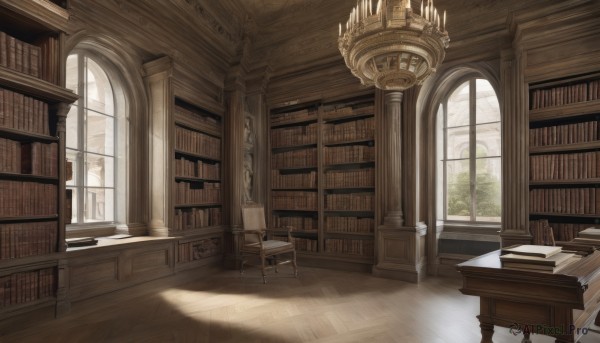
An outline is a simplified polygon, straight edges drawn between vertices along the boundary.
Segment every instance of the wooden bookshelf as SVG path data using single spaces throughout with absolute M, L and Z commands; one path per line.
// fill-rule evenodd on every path
M 600 224 L 600 114 L 600 75 L 596 73 L 530 85 L 529 144 L 530 227 L 535 240 L 537 235 L 541 235 L 540 222 L 548 221 L 556 241 L 567 241 L 577 237 L 578 232 L 588 227 Z
M 65 133 L 58 128 L 64 125 L 67 106 L 79 97 L 64 87 L 64 72 L 60 65 L 64 62 L 63 43 L 69 12 L 52 1 L 40 0 L 36 1 L 0 2 L 0 227 L 0 291 L 0 319 L 5 317 L 43 307 L 56 305 L 58 288 L 58 262 L 65 248 L 64 239 L 65 235 L 64 204 L 65 180 L 64 155 Z
M 300 257 L 350 263 L 373 263 L 374 250 L 375 148 L 375 137 L 374 94 L 336 101 L 303 104 L 272 109 L 270 117 L 271 188 L 269 205 L 271 227 L 294 226 L 295 245 Z
M 175 124 L 175 149 L 173 158 L 174 172 L 174 219 L 169 232 L 170 236 L 189 235 L 195 233 L 201 234 L 221 226 L 222 222 L 221 158 L 222 144 L 221 140 L 222 128 L 222 119 L 219 115 L 212 113 L 180 99 L 176 99 L 174 111 Z M 188 243 L 180 248 L 189 252 L 181 254 L 187 258 L 192 254 Z M 184 259 L 186 263 L 192 260 Z

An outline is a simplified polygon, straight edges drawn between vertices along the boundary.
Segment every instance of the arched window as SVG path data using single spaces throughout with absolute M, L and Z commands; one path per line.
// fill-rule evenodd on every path
M 438 138 L 437 152 L 438 160 L 438 188 L 441 192 L 438 203 L 438 217 L 442 217 L 444 221 L 475 222 L 500 222 L 501 218 L 501 119 L 499 103 L 492 85 L 485 79 L 472 77 L 468 79 L 462 79 L 441 102 L 437 114 Z
M 79 100 L 72 106 L 67 118 L 66 153 L 67 160 L 72 163 L 73 174 L 72 179 L 67 181 L 67 189 L 72 189 L 72 223 L 76 224 L 91 223 L 110 223 L 115 221 L 115 210 L 117 205 L 115 188 L 117 173 L 117 129 L 118 121 L 116 117 L 115 97 L 111 80 L 106 72 L 94 58 L 82 52 L 77 52 L 68 56 L 66 64 L 66 86 L 80 96 Z

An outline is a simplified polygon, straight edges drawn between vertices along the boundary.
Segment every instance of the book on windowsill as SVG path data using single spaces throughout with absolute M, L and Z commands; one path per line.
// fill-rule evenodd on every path
M 512 254 L 519 255 L 534 256 L 546 258 L 561 252 L 562 248 L 559 246 L 553 246 L 531 245 L 513 245 L 515 246 L 506 247 L 501 250 L 503 254 Z
M 69 238 L 65 240 L 67 244 L 67 247 L 75 247 L 88 246 L 95 245 L 97 244 L 97 240 L 93 237 L 80 237 L 78 238 Z

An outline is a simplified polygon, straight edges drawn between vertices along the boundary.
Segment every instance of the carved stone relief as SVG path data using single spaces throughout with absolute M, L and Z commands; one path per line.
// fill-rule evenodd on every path
M 244 140 L 243 183 L 244 188 L 243 199 L 244 202 L 249 202 L 254 200 L 253 192 L 255 165 L 254 167 L 255 153 L 255 129 L 253 116 L 246 108 L 244 127 Z

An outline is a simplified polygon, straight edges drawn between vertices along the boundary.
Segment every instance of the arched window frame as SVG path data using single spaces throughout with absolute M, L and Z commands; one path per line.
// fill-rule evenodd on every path
M 115 232 L 137 235 L 147 235 L 147 230 L 149 210 L 149 195 L 148 186 L 150 170 L 148 166 L 149 161 L 148 130 L 148 97 L 142 69 L 142 61 L 140 56 L 125 42 L 120 41 L 111 36 L 89 32 L 82 30 L 70 35 L 66 42 L 67 55 L 78 52 L 87 54 L 100 64 L 111 80 L 115 97 L 115 105 L 119 125 L 117 126 L 118 146 L 116 158 L 118 163 L 117 175 L 115 180 L 116 190 L 116 209 L 114 223 L 96 223 L 67 225 L 66 237 L 75 237 L 80 235 L 93 236 L 111 235 Z
M 436 145 L 437 175 L 436 188 L 438 192 L 436 208 L 438 220 L 442 220 L 447 225 L 499 225 L 501 220 L 501 191 L 502 187 L 501 164 L 502 159 L 501 152 L 501 109 L 499 102 L 498 105 L 498 121 L 488 122 L 481 124 L 477 124 L 477 109 L 475 101 L 477 80 L 489 81 L 478 74 L 470 73 L 454 80 L 439 99 L 440 99 L 436 117 L 437 140 Z M 468 215 L 462 218 L 448 215 L 448 163 L 461 159 L 454 156 L 455 160 L 449 158 L 447 146 L 448 142 L 448 127 L 447 123 L 448 109 L 448 102 L 453 93 L 465 83 L 468 83 L 469 93 L 469 124 L 464 126 L 468 129 L 468 158 L 469 182 L 470 207 Z M 496 217 L 486 218 L 477 215 L 477 192 L 476 188 L 477 182 L 477 162 L 487 158 L 494 159 L 496 163 L 496 169 L 498 184 L 496 189 L 498 193 L 497 205 L 499 210 Z M 481 140 L 476 137 L 477 125 L 495 124 L 498 134 L 497 154 L 472 158 L 477 155 L 477 147 Z M 494 89 L 494 94 L 498 102 L 499 98 Z

